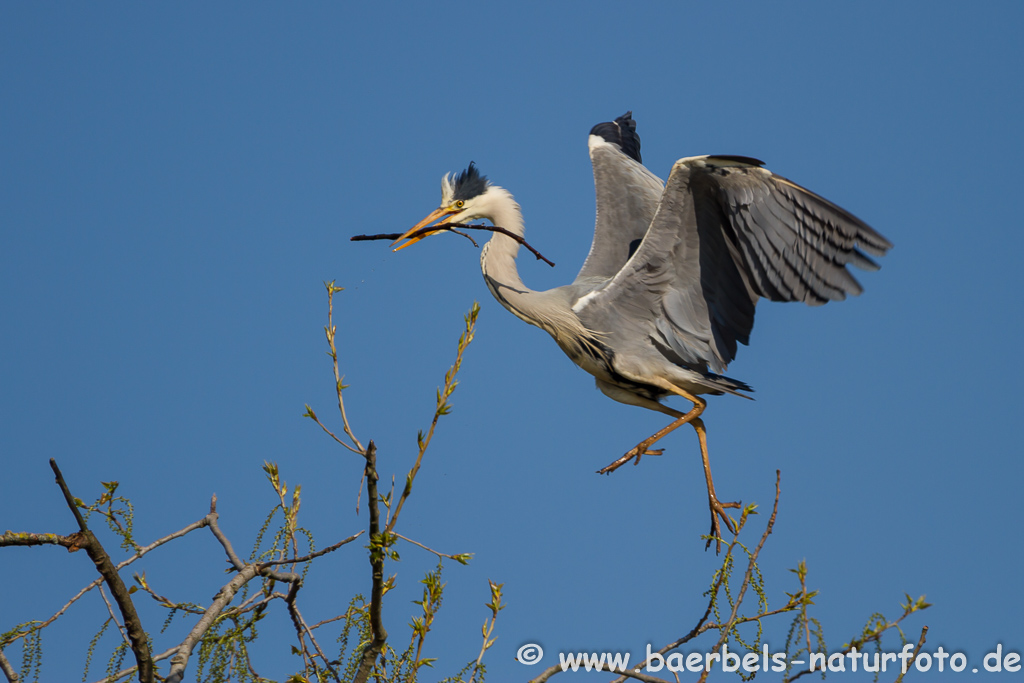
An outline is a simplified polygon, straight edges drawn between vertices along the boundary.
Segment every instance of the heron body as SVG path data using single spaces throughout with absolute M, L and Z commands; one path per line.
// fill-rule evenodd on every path
M 649 452 L 653 443 L 682 424 L 693 424 L 700 441 L 712 518 L 712 538 L 719 539 L 719 517 L 731 529 L 733 525 L 723 509 L 739 505 L 717 501 L 708 463 L 705 428 L 699 416 L 706 404 L 700 395 L 752 391 L 746 383 L 721 375 L 735 357 L 738 343 L 748 344 L 758 298 L 818 305 L 863 291 L 846 267 L 849 263 L 869 271 L 878 267 L 865 253 L 882 256 L 892 244 L 859 219 L 825 199 L 768 170 L 756 159 L 734 156 L 697 156 L 678 160 L 665 183 L 642 165 L 639 140 L 630 111 L 614 121 L 595 125 L 588 139 L 598 201 L 594 237 L 587 259 L 572 284 L 536 292 L 523 285 L 515 264 L 520 243 L 496 232 L 481 251 L 481 267 L 486 284 L 496 299 L 517 317 L 548 332 L 572 361 L 596 378 L 597 388 L 614 400 L 672 415 L 673 422 L 601 470 L 604 474 Z M 521 237 L 525 229 L 520 208 L 508 190 L 489 183 L 472 163 L 463 173 L 442 179 L 442 205 L 395 242 L 405 247 L 432 233 L 412 234 L 427 226 L 484 218 Z M 683 396 L 695 406 L 684 414 L 660 403 L 669 395 Z

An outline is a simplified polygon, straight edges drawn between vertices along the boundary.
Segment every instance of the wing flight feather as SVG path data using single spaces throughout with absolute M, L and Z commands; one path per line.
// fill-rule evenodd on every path
M 650 225 L 638 249 L 606 285 L 595 292 L 586 306 L 608 325 L 617 322 L 636 328 L 644 317 L 655 320 L 649 329 L 655 345 L 676 362 L 721 373 L 736 354 L 737 342 L 747 344 L 753 324 L 755 303 L 760 296 L 776 301 L 802 301 L 813 306 L 861 293 L 862 287 L 845 267 L 851 264 L 868 270 L 878 267 L 864 252 L 882 256 L 892 244 L 859 219 L 829 201 L 765 169 L 756 160 L 736 157 L 692 157 L 676 162 Z

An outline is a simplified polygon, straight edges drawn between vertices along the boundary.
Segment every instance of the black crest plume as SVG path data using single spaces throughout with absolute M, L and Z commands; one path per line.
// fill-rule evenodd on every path
M 488 183 L 486 176 L 481 175 L 474 162 L 470 162 L 469 166 L 455 177 L 452 184 L 453 192 L 453 200 L 467 200 L 479 196 L 486 190 Z

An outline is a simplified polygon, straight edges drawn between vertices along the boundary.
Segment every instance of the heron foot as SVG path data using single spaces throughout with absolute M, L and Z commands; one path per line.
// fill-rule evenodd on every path
M 609 474 L 630 461 L 634 459 L 634 465 L 638 465 L 642 456 L 644 455 L 659 456 L 663 454 L 663 449 L 649 449 L 645 448 L 643 442 L 629 451 L 617 460 L 596 472 L 600 474 Z
M 716 554 L 720 554 L 722 541 L 719 521 L 719 517 L 729 531 L 735 535 L 737 531 L 734 521 L 724 512 L 728 508 L 740 508 L 741 502 L 720 502 L 713 494 L 709 496 L 709 504 L 711 515 L 711 522 L 710 537 L 706 542 L 705 550 L 709 549 L 713 539 L 716 544 Z

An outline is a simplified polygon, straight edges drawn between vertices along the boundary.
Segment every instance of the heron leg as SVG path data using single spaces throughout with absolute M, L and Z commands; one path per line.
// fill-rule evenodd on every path
M 741 507 L 739 502 L 720 502 L 716 496 L 710 466 L 707 445 L 706 429 L 700 416 L 706 406 L 706 401 L 666 381 L 656 382 L 661 387 L 694 403 L 692 410 L 684 414 L 652 401 L 639 397 L 632 398 L 629 402 L 666 413 L 676 418 L 673 422 L 636 446 L 614 462 L 598 471 L 601 475 L 612 472 L 631 460 L 638 464 L 642 455 L 661 455 L 662 449 L 650 450 L 650 446 L 682 425 L 689 423 L 694 427 L 698 437 L 706 481 L 712 520 L 709 540 L 706 545 L 708 549 L 713 539 L 716 543 L 716 554 L 721 548 L 720 518 L 730 532 L 735 533 L 736 529 L 732 520 L 724 510 Z
M 716 555 L 721 549 L 721 534 L 719 522 L 719 517 L 731 533 L 736 534 L 735 524 L 725 511 L 726 508 L 740 508 L 740 502 L 729 502 L 723 503 L 718 500 L 715 491 L 710 466 L 707 447 L 706 431 L 703 421 L 698 417 L 690 421 L 697 433 L 700 445 L 703 467 L 705 473 L 711 516 L 711 524 L 710 537 L 706 544 L 706 551 L 710 546 L 713 539 L 716 543 Z
M 634 464 L 639 464 L 640 458 L 644 455 L 661 455 L 662 449 L 650 450 L 650 446 L 668 434 L 686 423 L 698 418 L 707 403 L 695 396 L 690 399 L 694 401 L 694 406 L 692 410 L 685 414 L 674 411 L 669 412 L 677 419 L 668 425 L 640 443 L 617 460 L 597 472 L 601 474 L 607 474 L 614 471 L 631 460 L 635 460 Z M 659 404 L 659 408 L 665 408 Z M 662 412 L 668 412 L 669 409 Z
M 675 411 L 656 401 L 634 395 L 631 400 L 634 404 L 673 416 L 676 420 L 638 443 L 622 457 L 609 465 L 598 470 L 598 474 L 607 474 L 616 470 L 636 458 L 634 465 L 639 465 L 641 456 L 657 456 L 662 455 L 663 451 L 659 449 L 651 451 L 650 446 L 667 434 L 698 418 L 708 404 L 706 400 L 681 389 L 667 380 L 655 378 L 654 384 L 682 397 L 693 403 L 693 407 L 688 414 Z

